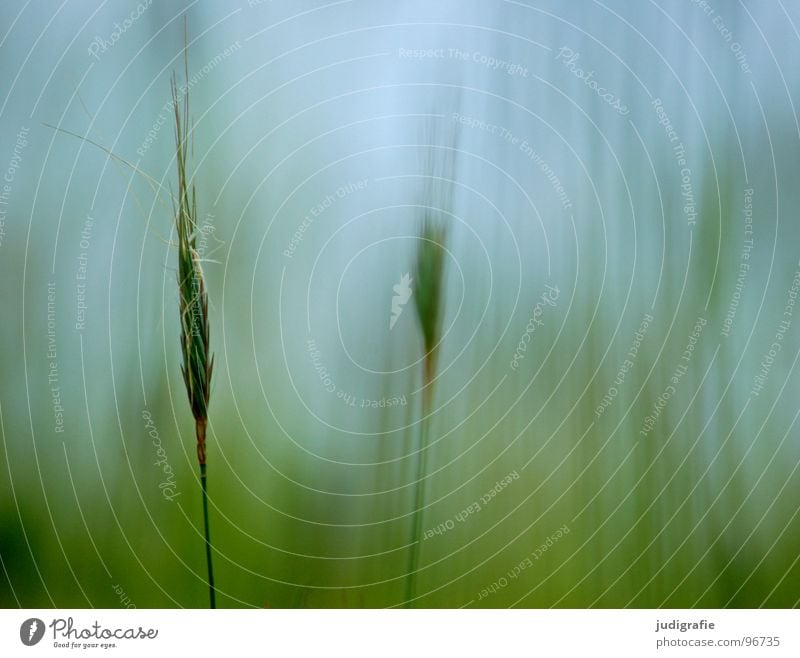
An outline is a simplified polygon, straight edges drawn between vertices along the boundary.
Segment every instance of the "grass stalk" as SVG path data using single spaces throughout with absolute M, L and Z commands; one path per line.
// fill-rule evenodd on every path
M 187 163 L 189 152 L 189 131 L 186 125 L 189 115 L 189 94 L 187 85 L 181 102 L 176 77 L 173 73 L 171 81 L 172 106 L 174 112 L 178 182 L 177 195 L 171 195 L 178 243 L 178 281 L 181 336 L 182 373 L 195 424 L 196 447 L 200 473 L 210 608 L 215 608 L 216 604 L 208 508 L 208 495 L 206 453 L 206 435 L 210 389 L 214 358 L 210 350 L 210 336 L 208 314 L 208 299 L 200 256 L 195 248 L 198 229 L 195 184 L 187 177 Z M 88 143 L 103 151 L 116 162 L 121 163 L 130 168 L 147 182 L 157 196 L 162 192 L 161 184 L 133 163 L 96 141 L 69 130 L 45 122 L 45 126 Z M 188 32 L 185 32 L 184 61 L 184 75 L 188 84 Z
M 179 96 L 176 76 L 173 74 L 171 86 L 175 125 L 177 174 L 178 178 L 177 199 L 173 202 L 178 243 L 178 281 L 181 336 L 182 373 L 195 424 L 196 445 L 200 474 L 210 607 L 215 609 L 216 603 L 208 509 L 208 479 L 206 459 L 206 433 L 208 418 L 208 407 L 214 359 L 210 351 L 210 330 L 208 316 L 208 299 L 200 257 L 196 249 L 197 227 L 197 208 L 195 187 L 186 174 L 189 148 L 189 131 L 186 124 L 189 116 L 189 99 L 188 88 L 184 93 L 182 104 Z M 185 76 L 188 81 L 188 57 L 184 56 Z
M 414 300 L 416 313 L 422 334 L 424 351 L 422 374 L 422 411 L 420 423 L 420 436 L 417 459 L 416 485 L 412 537 L 406 585 L 406 605 L 414 608 L 417 595 L 417 584 L 420 559 L 420 546 L 425 503 L 425 475 L 427 471 L 428 444 L 435 379 L 441 335 L 441 329 L 446 231 L 445 227 L 426 217 L 421 228 L 415 266 L 415 276 L 416 288 Z

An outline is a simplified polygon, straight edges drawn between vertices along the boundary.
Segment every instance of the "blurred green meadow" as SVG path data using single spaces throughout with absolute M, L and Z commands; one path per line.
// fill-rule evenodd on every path
M 0 605 L 7 607 L 206 607 L 208 594 L 194 425 L 181 375 L 173 205 L 177 177 L 169 76 L 182 76 L 185 19 L 193 144 L 190 160 L 199 213 L 197 248 L 207 283 L 215 368 L 209 409 L 207 482 L 218 607 L 796 607 L 800 601 L 800 383 L 797 376 L 800 278 L 797 97 L 800 12 L 790 3 L 717 3 L 711 16 L 692 2 L 443 2 L 153 3 L 116 0 L 98 5 L 7 2 L 0 5 L 0 355 Z M 434 384 L 424 378 L 426 346 L 416 303 L 415 266 L 424 218 L 432 216 L 447 227 Z M 419 553 L 413 600 L 408 600 L 412 545 Z

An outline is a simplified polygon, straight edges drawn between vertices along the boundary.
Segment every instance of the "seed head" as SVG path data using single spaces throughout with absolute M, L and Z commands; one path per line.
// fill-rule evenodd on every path
M 196 248 L 197 226 L 197 210 L 195 185 L 187 178 L 188 138 L 186 119 L 189 114 L 188 92 L 184 93 L 182 105 L 180 101 L 175 75 L 171 87 L 174 108 L 178 178 L 177 200 L 174 207 L 178 248 L 178 279 L 181 332 L 182 373 L 189 401 L 196 424 L 198 443 L 198 457 L 201 464 L 205 464 L 205 429 L 214 359 L 209 348 L 208 300 L 200 258 Z
M 414 299 L 415 307 L 423 338 L 425 371 L 424 375 L 426 385 L 431 382 L 435 373 L 438 345 L 440 340 L 443 299 L 443 284 L 445 264 L 445 247 L 447 232 L 445 225 L 435 221 L 427 214 L 420 230 L 415 266 L 416 289 Z

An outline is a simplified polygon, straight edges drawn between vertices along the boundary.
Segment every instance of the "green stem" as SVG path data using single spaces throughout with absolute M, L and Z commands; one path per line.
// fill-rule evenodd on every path
M 428 387 L 423 392 L 423 408 L 420 429 L 420 441 L 417 464 L 417 482 L 416 486 L 412 541 L 408 567 L 408 577 L 406 585 L 406 607 L 415 607 L 414 599 L 416 598 L 417 582 L 417 574 L 419 567 L 421 537 L 422 533 L 423 511 L 425 504 L 425 488 L 424 477 L 427 470 L 427 451 L 428 423 L 427 414 L 430 407 L 429 401 L 430 395 Z
M 208 507 L 207 482 L 206 463 L 200 463 L 200 470 L 201 484 L 202 492 L 205 539 L 209 589 L 210 607 L 212 609 L 216 608 L 215 593 L 213 573 L 211 545 L 209 524 Z

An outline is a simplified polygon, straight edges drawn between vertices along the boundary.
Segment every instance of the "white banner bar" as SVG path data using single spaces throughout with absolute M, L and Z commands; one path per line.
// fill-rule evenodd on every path
M 224 610 L 4 610 L 0 612 L 0 656 L 99 655 L 147 657 L 220 656 L 284 656 L 402 658 L 413 656 L 604 656 L 625 657 L 694 655 L 800 657 L 800 610 L 596 610 Z

